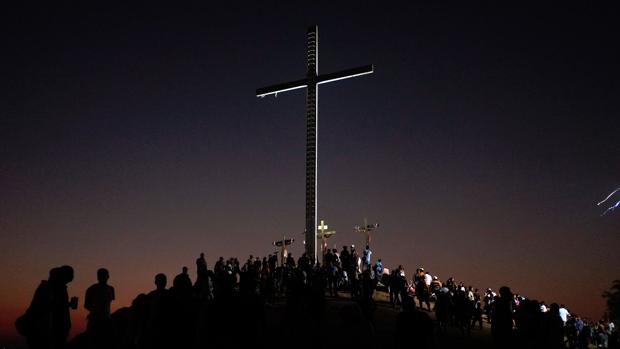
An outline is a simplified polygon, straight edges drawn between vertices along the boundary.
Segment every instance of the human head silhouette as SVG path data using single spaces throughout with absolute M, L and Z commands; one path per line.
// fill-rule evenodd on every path
M 104 268 L 101 268 L 97 270 L 97 278 L 100 284 L 106 284 L 109 278 L 109 274 L 108 270 Z
M 66 285 L 74 279 L 74 270 L 71 266 L 67 265 L 64 265 L 59 268 L 58 277 L 59 277 L 58 281 L 62 284 Z
M 499 293 L 501 297 L 501 298 L 508 299 L 512 299 L 513 297 L 513 295 L 509 287 L 505 286 L 503 286 L 499 289 Z
M 161 273 L 160 273 L 155 276 L 155 283 L 158 290 L 162 290 L 165 289 L 167 282 L 167 278 L 165 274 Z
M 60 267 L 56 267 L 51 269 L 50 268 L 49 274 L 48 281 L 52 282 L 56 282 L 59 280 L 60 274 Z
M 559 312 L 560 306 L 556 303 L 552 303 L 549 308 L 549 313 L 555 316 L 560 316 Z

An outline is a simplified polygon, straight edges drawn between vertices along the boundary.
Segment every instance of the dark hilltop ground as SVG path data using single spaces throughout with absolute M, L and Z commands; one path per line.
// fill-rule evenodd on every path
M 251 318 L 236 318 L 234 323 L 230 323 L 227 332 L 230 336 L 225 343 L 215 343 L 206 338 L 195 348 L 225 347 L 234 347 L 250 345 L 258 347 L 267 347 L 284 346 L 290 348 L 325 348 L 344 347 L 384 348 L 395 348 L 396 323 L 397 315 L 402 311 L 399 306 L 393 307 L 386 292 L 376 291 L 373 297 L 375 301 L 371 325 L 366 321 L 359 304 L 351 299 L 348 293 L 342 293 L 337 297 L 325 297 L 325 303 L 305 310 L 311 312 L 323 312 L 320 321 L 312 320 L 301 322 L 295 315 L 291 315 L 285 297 L 277 298 L 275 302 L 266 304 L 264 310 L 264 321 L 259 330 L 263 335 L 255 336 L 255 329 L 247 332 L 243 324 L 252 323 Z M 485 315 L 482 328 L 472 327 L 470 334 L 463 333 L 455 325 L 448 325 L 446 330 L 441 332 L 437 324 L 434 311 L 415 309 L 428 315 L 433 323 L 432 335 L 427 336 L 433 340 L 432 348 L 458 348 L 462 349 L 473 348 L 495 348 L 491 334 L 491 329 Z M 409 338 L 407 347 L 413 348 L 426 347 L 420 342 L 419 332 L 410 329 L 402 335 Z M 1 343 L 2 349 L 18 349 L 27 348 L 26 341 L 18 337 Z M 84 348 L 84 333 L 70 340 L 66 348 Z M 173 347 L 181 348 L 177 342 Z M 220 319 L 224 322 L 232 319 Z M 597 348 L 591 344 L 588 348 Z M 217 327 L 221 330 L 221 325 Z
M 354 303 L 345 292 L 340 298 L 327 297 L 323 320 L 318 333 L 311 334 L 316 338 L 314 342 L 325 343 L 317 347 L 338 347 L 352 341 L 351 337 L 356 334 L 361 337 L 360 344 L 364 344 L 366 348 L 395 348 L 394 343 L 397 314 L 401 311 L 398 307 L 394 308 L 389 302 L 389 297 L 386 292 L 375 292 L 376 307 L 373 315 L 374 323 L 374 336 L 365 333 L 367 329 L 364 324 L 359 324 L 358 329 L 351 328 L 351 332 L 346 332 L 348 328 L 342 329 L 341 320 L 346 310 Z M 491 335 L 490 326 L 485 318 L 482 329 L 472 328 L 470 336 L 464 335 L 455 326 L 448 326 L 446 333 L 439 333 L 438 326 L 434 325 L 433 336 L 436 348 L 458 348 L 462 349 L 471 348 L 494 348 Z M 275 305 L 267 313 L 267 320 L 268 332 L 277 333 L 286 325 L 281 323 L 286 319 L 284 306 Z M 422 347 L 416 344 L 416 339 L 412 330 L 410 340 L 411 348 Z M 435 316 L 434 312 L 423 311 L 435 322 Z M 365 340 L 371 340 L 373 345 Z M 278 341 L 275 337 L 273 342 Z
M 327 297 L 323 308 L 323 317 L 319 324 L 310 325 L 312 333 L 302 333 L 301 324 L 297 323 L 290 323 L 284 298 L 279 298 L 272 304 L 266 304 L 265 309 L 264 335 L 262 341 L 254 343 L 258 346 L 269 347 L 284 345 L 291 348 L 307 347 L 312 348 L 320 348 L 349 346 L 353 344 L 363 344 L 365 348 L 394 348 L 394 340 L 397 315 L 400 311 L 399 307 L 393 307 L 389 302 L 388 293 L 377 291 L 374 296 L 376 307 L 373 314 L 374 325 L 369 328 L 366 324 L 356 321 L 355 302 L 351 300 L 348 293 L 341 293 L 339 297 Z M 490 327 L 486 320 L 481 331 L 478 327 L 471 330 L 471 336 L 464 336 L 456 327 L 448 326 L 446 333 L 440 334 L 436 325 L 433 334 L 436 348 L 493 348 Z M 27 348 L 27 344 L 23 338 L 5 338 L 0 345 L 2 349 L 18 349 Z M 249 319 L 238 319 L 237 325 L 239 329 L 238 336 L 230 339 L 229 347 L 234 347 L 250 340 L 242 328 L 244 321 Z M 79 341 L 79 335 L 70 341 L 68 348 L 74 347 L 75 341 Z M 349 326 L 342 327 L 343 318 L 348 318 Z M 412 348 L 419 347 L 415 345 L 416 338 L 410 338 Z M 424 311 L 435 321 L 435 317 L 433 312 Z M 205 347 L 214 347 L 205 342 Z

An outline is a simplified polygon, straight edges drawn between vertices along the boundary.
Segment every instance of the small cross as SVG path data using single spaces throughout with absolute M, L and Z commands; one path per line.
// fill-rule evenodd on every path
M 371 238 L 371 231 L 376 229 L 379 225 L 378 223 L 370 224 L 367 223 L 367 219 L 365 217 L 364 220 L 364 224 L 361 226 L 357 225 L 353 228 L 358 232 L 364 234 L 366 239 L 366 245 L 370 246 Z
M 327 244 L 327 239 L 336 234 L 336 231 L 327 231 L 328 227 L 325 223 L 323 219 L 322 221 L 321 219 L 320 224 L 321 225 L 316 228 L 320 231 L 317 235 L 317 238 L 320 238 L 322 243 L 321 246 L 322 251 L 322 255 L 325 256 L 328 247 Z
M 294 242 L 294 241 L 293 237 L 288 239 L 284 236 L 282 240 L 274 241 L 273 244 L 275 246 L 280 247 L 281 263 L 282 266 L 286 257 L 285 255 L 287 250 L 286 251 L 286 247 L 290 245 Z

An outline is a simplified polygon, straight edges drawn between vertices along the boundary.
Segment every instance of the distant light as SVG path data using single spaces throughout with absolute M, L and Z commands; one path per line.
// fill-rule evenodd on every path
M 601 215 L 602 216 L 606 215 L 609 211 L 613 211 L 617 208 L 620 207 L 620 200 L 613 205 L 607 208 Z M 608 200 L 616 193 L 619 191 L 620 191 L 620 188 L 617 188 L 609 194 L 606 198 L 596 204 L 599 206 Z

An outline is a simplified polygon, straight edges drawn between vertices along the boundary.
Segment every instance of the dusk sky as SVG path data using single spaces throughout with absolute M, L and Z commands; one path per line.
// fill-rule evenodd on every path
M 51 268 L 68 263 L 75 268 L 75 280 L 69 286 L 69 296 L 80 296 L 80 310 L 73 313 L 74 333 L 84 328 L 84 290 L 96 280 L 96 269 L 107 266 L 117 297 L 112 310 L 129 305 L 138 293 L 152 291 L 154 274 L 164 271 L 170 280 L 186 265 L 195 279 L 195 259 L 205 251 L 210 269 L 218 257 L 266 256 L 276 250 L 271 243 L 285 235 L 297 239 L 290 250 L 297 258 L 303 251 L 305 179 L 305 89 L 256 99 L 255 88 L 305 78 L 306 27 L 319 25 L 319 72 L 326 73 L 374 63 L 374 74 L 319 86 L 318 216 L 337 232 L 329 246 L 362 245 L 363 237 L 352 229 L 364 219 L 381 224 L 373 238 L 373 255 L 391 268 L 403 263 L 409 279 L 419 265 L 444 280 L 451 276 L 481 289 L 505 286 L 535 299 L 566 304 L 571 311 L 597 319 L 604 313 L 603 293 L 620 274 L 620 211 L 601 216 L 606 207 L 595 205 L 620 184 L 620 58 L 618 54 L 619 11 L 601 7 L 504 7 L 490 3 L 474 5 L 318 2 L 278 6 L 270 1 L 227 7 L 165 7 L 133 6 L 4 8 L 2 18 L 2 52 L 0 114 L 0 343 L 15 334 L 13 322 L 28 306 L 35 289 Z

